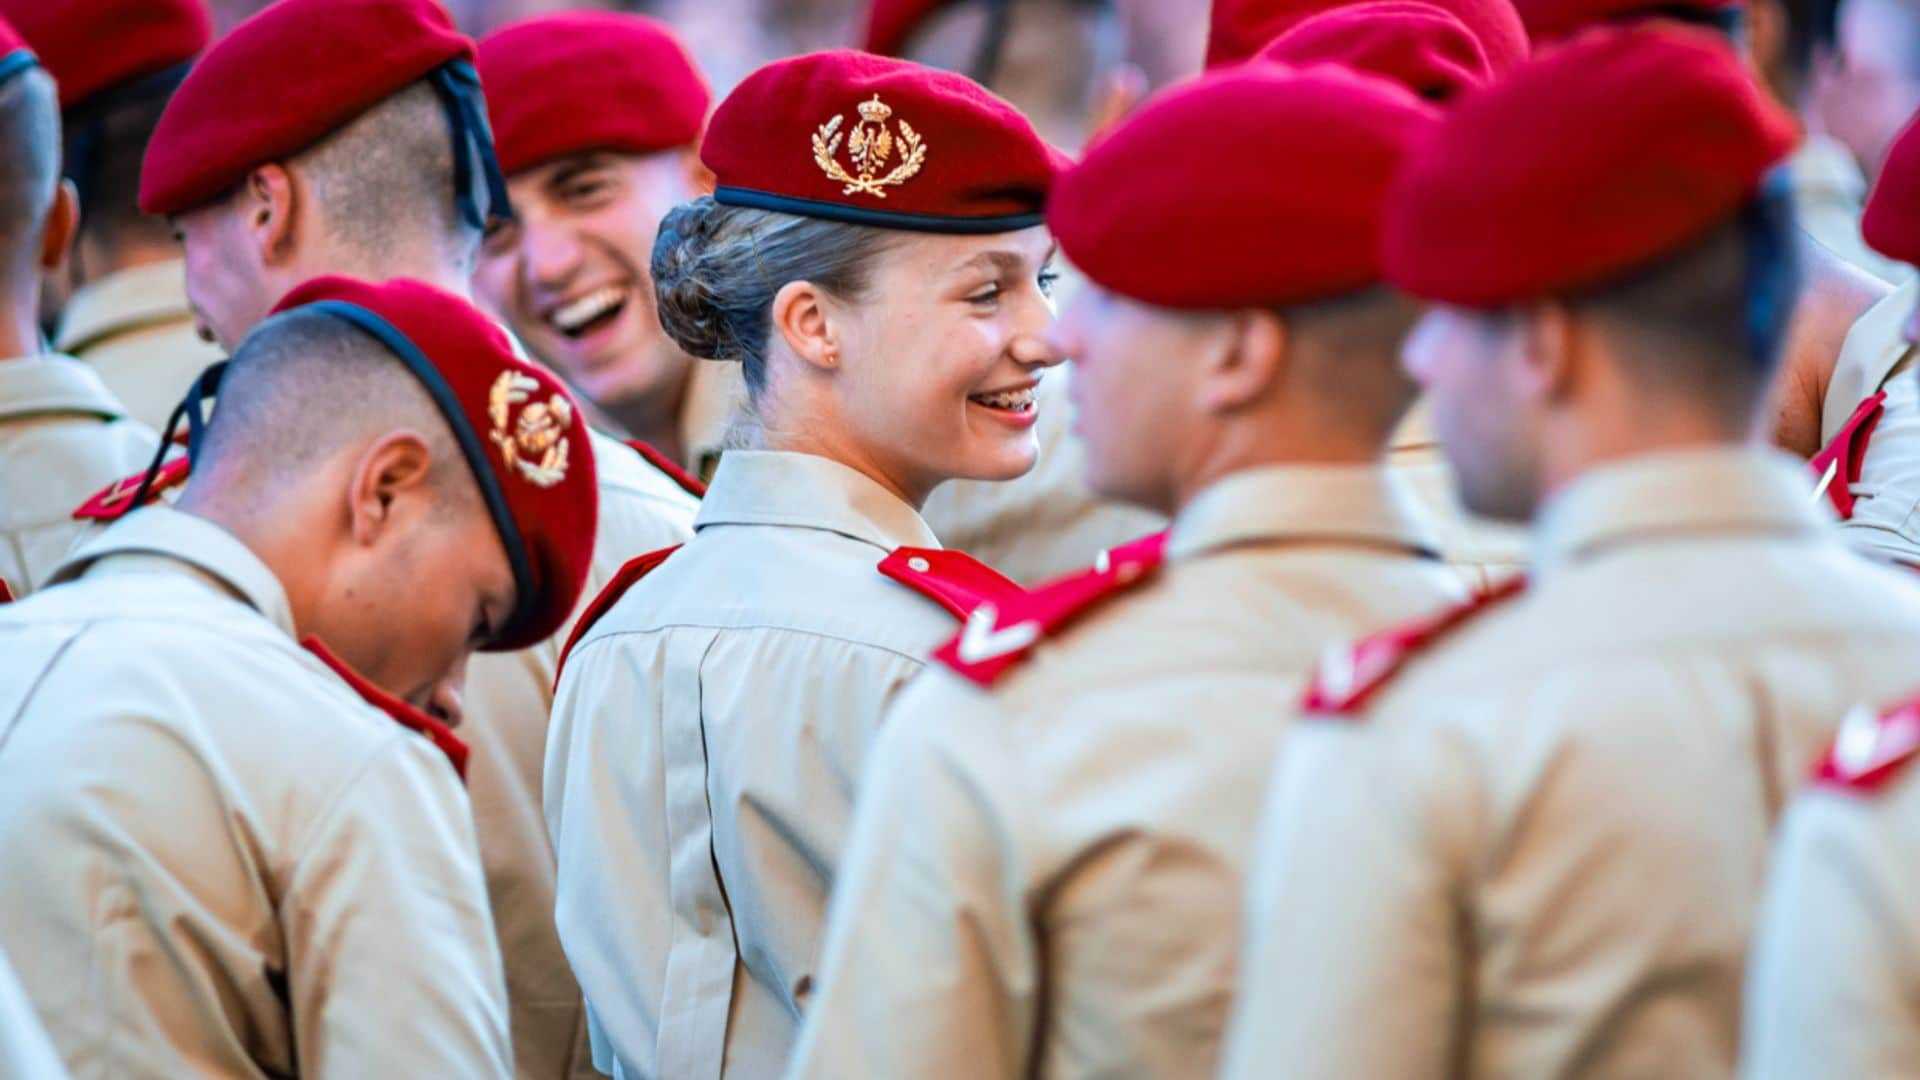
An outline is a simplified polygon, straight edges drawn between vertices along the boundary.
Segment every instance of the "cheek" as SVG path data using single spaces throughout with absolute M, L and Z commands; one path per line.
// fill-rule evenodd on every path
M 482 254 L 471 280 L 476 298 L 497 316 L 518 323 L 524 321 L 516 307 L 511 287 L 513 275 L 513 258 L 509 255 L 490 257 Z

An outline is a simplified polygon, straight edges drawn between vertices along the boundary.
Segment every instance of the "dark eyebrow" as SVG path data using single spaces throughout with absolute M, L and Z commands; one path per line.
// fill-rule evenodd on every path
M 992 270 L 1004 275 L 1020 274 L 1027 262 L 1020 253 L 1006 250 L 994 250 L 978 253 L 957 266 L 956 272 L 964 272 L 975 269 Z M 1052 262 L 1057 252 L 1057 245 L 1053 245 L 1039 263 L 1042 268 Z
M 547 179 L 547 186 L 555 187 L 563 185 L 584 173 L 612 167 L 612 161 L 609 155 L 596 151 L 572 159 L 554 171 Z

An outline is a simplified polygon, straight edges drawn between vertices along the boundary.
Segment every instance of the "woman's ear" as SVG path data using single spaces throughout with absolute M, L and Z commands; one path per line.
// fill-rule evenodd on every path
M 1285 323 L 1276 312 L 1250 310 L 1233 314 L 1224 330 L 1224 343 L 1212 353 L 1213 359 L 1206 365 L 1201 387 L 1201 404 L 1209 414 L 1218 415 L 1230 413 L 1259 400 L 1269 394 L 1285 374 L 1287 335 Z
M 825 292 L 811 282 L 793 281 L 782 287 L 774 297 L 770 313 L 771 326 L 792 352 L 804 362 L 823 372 L 835 369 L 839 363 L 839 346 L 828 310 L 828 299 Z
M 364 547 L 373 546 L 396 518 L 396 512 L 405 498 L 433 499 L 430 479 L 432 454 L 426 438 L 412 431 L 400 430 L 381 436 L 368 445 L 356 461 L 350 474 L 348 496 L 349 524 L 354 544 Z

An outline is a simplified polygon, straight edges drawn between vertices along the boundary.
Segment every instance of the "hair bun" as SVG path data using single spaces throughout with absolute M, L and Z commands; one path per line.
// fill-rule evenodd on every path
M 712 360 L 741 361 L 746 355 L 728 320 L 719 286 L 722 276 L 712 257 L 714 232 L 729 212 L 710 197 L 702 197 L 675 207 L 661 222 L 651 261 L 659 322 L 682 350 L 695 357 Z

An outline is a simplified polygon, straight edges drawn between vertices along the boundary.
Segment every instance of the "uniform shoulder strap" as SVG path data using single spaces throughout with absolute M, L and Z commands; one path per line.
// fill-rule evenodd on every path
M 354 690 L 364 701 L 385 713 L 401 725 L 426 737 L 443 752 L 464 783 L 470 748 L 447 725 L 374 685 L 328 649 L 318 638 L 309 636 L 302 641 L 302 646 L 319 659 Z
M 72 513 L 73 520 L 114 521 L 133 509 L 132 498 L 146 478 L 147 470 L 143 469 L 100 490 Z M 183 485 L 190 476 L 191 464 L 189 457 L 182 455 L 165 462 L 161 465 L 142 505 L 150 505 L 158 501 L 163 493 Z
M 1849 486 L 1859 481 L 1870 439 L 1882 416 L 1887 393 L 1882 390 L 1865 399 L 1826 447 L 1811 459 L 1809 465 L 1817 485 L 1815 499 L 1825 496 L 1843 521 L 1852 518 L 1855 501 Z
M 15 597 L 8 583 L 4 578 L 0 578 L 0 604 L 5 604 L 13 602 Z
M 1048 636 L 1057 634 L 1105 601 L 1153 577 L 1165 560 L 1166 533 L 1158 533 L 1104 552 L 1093 567 L 1028 592 L 1019 593 L 999 602 L 983 603 L 968 613 L 961 632 L 935 652 L 935 660 L 979 686 L 990 687 L 1029 655 L 1036 644 Z
M 1914 698 L 1881 713 L 1863 705 L 1854 709 L 1843 722 L 1831 747 L 1815 768 L 1813 779 L 1818 785 L 1859 792 L 1873 792 L 1879 790 L 1920 756 L 1920 698 Z
M 1301 706 L 1304 713 L 1351 717 L 1358 714 L 1367 702 L 1417 655 L 1469 620 L 1522 593 L 1527 585 L 1523 576 L 1515 576 L 1437 613 L 1360 639 L 1354 644 L 1333 646 L 1323 657 L 1310 682 Z
M 557 662 L 553 689 L 557 691 L 561 673 L 570 654 L 593 626 L 604 617 L 627 591 L 667 560 L 681 545 L 674 546 L 638 556 L 624 564 L 601 591 L 591 600 L 576 621 L 562 649 Z
M 665 475 L 683 490 L 697 499 L 706 496 L 707 485 L 650 444 L 642 440 L 627 440 L 626 445 L 656 469 Z
M 908 547 L 896 548 L 877 565 L 881 574 L 934 601 L 957 618 L 964 620 L 983 604 L 1002 604 L 1023 593 L 1022 587 L 980 560 L 959 551 Z

